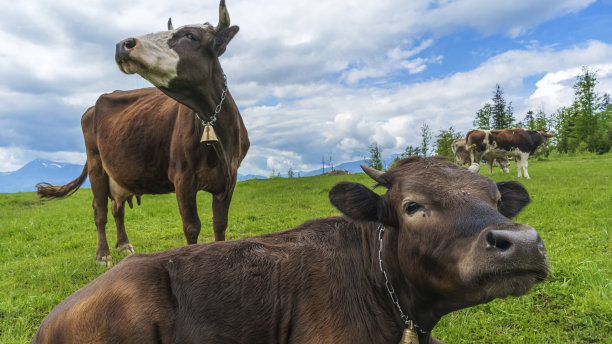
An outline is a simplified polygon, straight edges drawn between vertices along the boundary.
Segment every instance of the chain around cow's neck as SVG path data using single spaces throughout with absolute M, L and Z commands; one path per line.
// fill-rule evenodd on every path
M 205 121 L 196 111 L 196 118 L 200 120 L 203 126 L 208 126 L 206 125 L 212 126 L 214 125 L 217 119 L 217 115 L 220 113 L 222 105 L 226 97 L 228 88 L 227 87 L 227 79 L 225 74 L 223 72 L 224 82 L 224 87 L 222 91 L 221 98 L 220 102 L 219 103 L 216 107 L 213 115 L 211 116 L 209 121 Z
M 379 247 L 378 256 L 379 266 L 382 273 L 385 279 L 385 286 L 392 301 L 397 308 L 400 314 L 401 319 L 403 320 L 407 328 L 414 329 L 419 332 L 424 334 L 428 332 L 424 330 L 406 315 L 404 313 L 399 303 L 399 300 L 389 279 L 383 267 L 382 256 L 382 239 L 384 232 L 384 228 L 383 224 L 380 224 L 378 230 Z

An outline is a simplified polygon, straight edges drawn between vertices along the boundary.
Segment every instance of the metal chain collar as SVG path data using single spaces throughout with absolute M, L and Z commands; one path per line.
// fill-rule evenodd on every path
M 421 333 L 425 334 L 428 332 L 424 330 L 406 315 L 404 313 L 399 303 L 398 297 L 393 288 L 383 267 L 382 256 L 382 239 L 384 232 L 384 226 L 380 223 L 378 230 L 379 247 L 378 256 L 379 266 L 382 273 L 385 279 L 385 286 L 389 294 L 392 301 L 398 310 L 401 318 L 404 322 L 408 328 L 412 328 Z
M 203 126 L 204 126 L 208 125 L 213 126 L 217 119 L 217 115 L 220 113 L 222 105 L 226 97 L 228 88 L 227 85 L 227 79 L 225 74 L 223 72 L 224 82 L 224 87 L 221 95 L 221 99 L 218 105 L 216 106 L 214 114 L 211 116 L 209 121 L 205 121 L 197 112 L 196 114 L 196 118 L 200 120 Z

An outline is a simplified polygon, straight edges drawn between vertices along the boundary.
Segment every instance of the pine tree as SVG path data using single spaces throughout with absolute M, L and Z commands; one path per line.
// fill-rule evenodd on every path
M 378 170 L 381 171 L 383 170 L 382 155 L 382 148 L 378 146 L 377 142 L 372 144 L 368 146 L 370 154 L 369 160 L 368 158 L 367 160 L 368 166 Z
M 597 84 L 596 73 L 587 67 L 582 67 L 583 74 L 579 75 L 576 82 L 573 87 L 575 96 L 575 104 L 578 114 L 575 125 L 576 135 L 585 141 L 589 151 L 595 151 L 597 123 L 596 111 L 600 106 L 601 97 L 596 93 L 594 89 Z
M 505 99 L 503 96 L 503 91 L 500 85 L 496 83 L 496 89 L 492 98 L 493 103 L 492 106 L 492 125 L 493 129 L 500 129 L 509 128 L 513 126 L 515 120 L 513 114 L 512 103 L 507 104 Z
M 421 152 L 423 156 L 427 156 L 429 152 L 430 148 L 430 143 L 433 136 L 433 133 L 429 127 L 426 123 L 423 123 L 420 130 L 421 130 L 421 135 L 422 139 L 421 144 Z

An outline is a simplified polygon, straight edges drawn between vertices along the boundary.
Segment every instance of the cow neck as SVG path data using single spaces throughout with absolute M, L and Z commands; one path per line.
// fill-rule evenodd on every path
M 379 269 L 384 278 L 385 288 L 388 295 L 394 306 L 397 310 L 405 326 L 404 334 L 402 340 L 408 335 L 412 334 L 419 337 L 419 339 L 424 340 L 430 337 L 430 330 L 426 330 L 405 314 L 399 300 L 392 283 L 383 265 L 383 237 L 385 229 L 383 224 L 380 224 L 378 228 L 378 261 Z
M 197 119 L 201 122 L 203 126 L 214 126 L 217 120 L 217 115 L 221 112 L 222 106 L 226 98 L 228 89 L 227 84 L 227 78 L 225 73 L 221 72 L 223 79 L 223 87 L 220 95 L 218 99 L 218 103 L 211 103 L 216 105 L 209 106 L 214 110 L 209 112 L 207 115 L 203 115 L 204 111 L 202 109 L 198 109 L 195 113 Z

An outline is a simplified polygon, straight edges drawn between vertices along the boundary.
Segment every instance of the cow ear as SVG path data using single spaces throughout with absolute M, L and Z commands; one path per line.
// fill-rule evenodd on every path
M 232 26 L 218 32 L 216 36 L 210 44 L 210 50 L 219 57 L 224 53 L 226 48 L 229 43 L 239 30 L 239 26 Z
M 350 218 L 361 221 L 378 221 L 379 207 L 382 203 L 381 197 L 365 186 L 357 183 L 347 182 L 340 182 L 333 187 L 329 193 L 330 202 L 340 211 L 345 215 Z
M 527 190 L 519 183 L 515 181 L 509 181 L 505 182 L 500 182 L 496 184 L 501 195 L 500 201 L 498 205 L 498 211 L 508 218 L 511 218 L 517 215 L 531 200 Z

